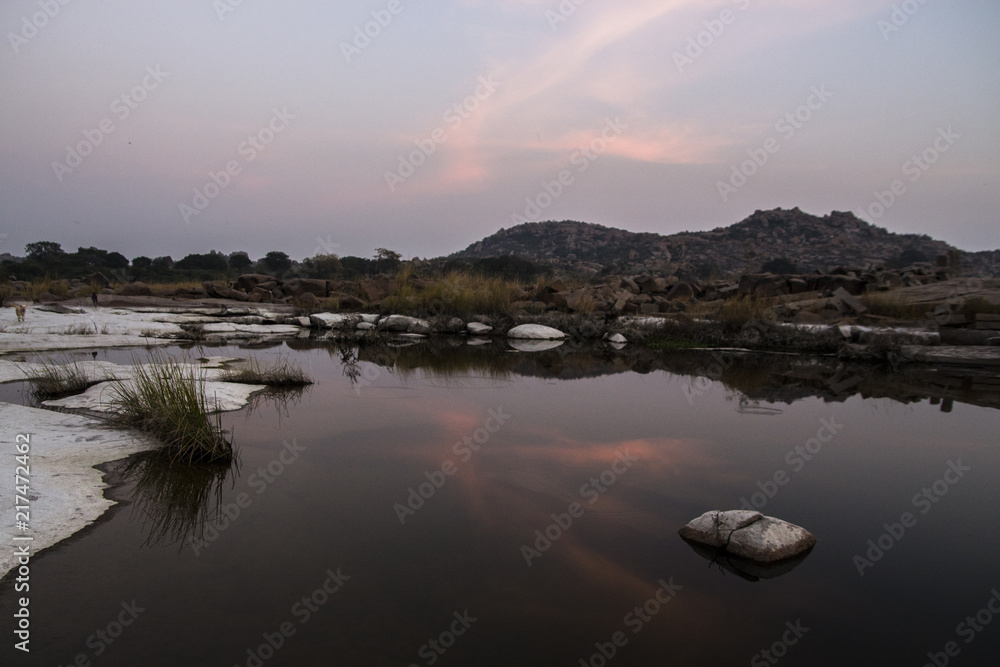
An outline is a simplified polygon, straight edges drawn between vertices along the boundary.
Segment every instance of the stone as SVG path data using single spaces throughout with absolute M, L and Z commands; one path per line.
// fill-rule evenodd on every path
M 372 323 L 363 321 L 356 324 L 356 329 L 362 331 L 367 331 L 375 329 L 376 325 Z
M 487 335 L 493 331 L 493 327 L 477 322 L 470 322 L 467 326 L 468 334 L 475 336 L 480 336 Z
M 252 292 L 255 287 L 267 283 L 274 282 L 277 287 L 277 282 L 275 278 L 271 276 L 262 274 L 244 274 L 236 279 L 234 286 L 243 291 Z
M 315 327 L 321 329 L 337 329 L 352 326 L 359 320 L 357 316 L 338 313 L 317 313 L 309 316 L 310 323 Z
M 96 286 L 102 288 L 108 288 L 110 284 L 110 280 L 101 272 L 95 272 L 82 279 L 82 283 L 87 285 Z
M 851 294 L 843 287 L 839 287 L 833 292 L 832 296 L 837 299 L 851 310 L 858 314 L 862 314 L 868 310 L 866 306 L 859 300 Z
M 225 299 L 230 297 L 232 291 L 226 282 L 222 281 L 205 281 L 202 285 L 207 295 L 211 298 L 221 298 Z
M 608 338 L 608 341 L 613 344 L 625 344 L 628 342 L 625 336 L 619 333 L 616 333 Z
M 509 330 L 507 334 L 507 338 L 517 339 L 540 340 L 561 340 L 567 338 L 566 334 L 554 328 L 537 324 L 523 324 Z
M 306 308 L 313 308 L 318 306 L 320 302 L 319 298 L 313 293 L 309 292 L 305 292 L 297 296 L 293 297 L 294 302 L 299 306 Z M 253 293 L 257 295 L 259 288 L 255 288 Z M 270 292 L 267 290 L 268 297 L 270 298 Z
M 431 334 L 432 330 L 432 326 L 430 322 L 420 319 L 413 319 L 410 323 L 406 333 L 412 334 L 416 334 L 424 336 Z
M 361 295 L 369 301 L 374 302 L 380 301 L 393 292 L 395 288 L 395 284 L 393 280 L 386 276 L 376 276 L 378 277 L 361 280 Z
M 640 289 L 637 283 L 632 278 L 628 277 L 623 277 L 620 281 L 620 287 L 627 290 L 633 294 L 640 294 Z
M 758 563 L 773 563 L 798 556 L 810 550 L 816 543 L 816 538 L 804 528 L 773 517 L 767 517 L 758 512 L 749 510 L 732 510 L 728 511 L 710 511 L 691 521 L 679 531 L 680 537 L 691 542 L 720 549 L 731 555 Z
M 695 290 L 688 282 L 679 282 L 670 289 L 667 295 L 667 299 L 674 300 L 689 301 L 695 297 Z
M 825 324 L 824 318 L 817 314 L 812 312 L 803 310 L 796 314 L 792 321 L 794 324 L 807 325 L 821 325 Z
M 289 296 L 295 297 L 299 297 L 309 292 L 319 298 L 326 298 L 328 295 L 327 284 L 327 280 L 309 279 L 295 279 L 285 282 L 282 288 L 284 293 Z
M 354 296 L 347 295 L 340 298 L 339 306 L 341 310 L 357 310 L 363 308 L 365 304 L 362 300 Z

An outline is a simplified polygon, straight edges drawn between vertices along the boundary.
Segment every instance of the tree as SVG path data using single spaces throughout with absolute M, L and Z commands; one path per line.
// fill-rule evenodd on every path
M 229 267 L 237 271 L 244 271 L 254 264 L 247 252 L 239 251 L 231 254 L 228 259 Z
M 131 263 L 132 267 L 137 270 L 144 270 L 148 269 L 152 266 L 153 260 L 148 257 L 144 256 L 134 257 Z
M 267 253 L 263 260 L 266 267 L 270 270 L 276 273 L 279 277 L 292 266 L 292 262 L 286 253 L 278 251 L 272 251 Z
M 173 268 L 174 262 L 170 256 L 161 256 L 152 260 L 151 268 L 155 271 L 164 273 L 171 270 Z
M 302 261 L 307 278 L 326 279 L 334 278 L 342 272 L 343 268 L 339 259 L 336 254 L 320 254 Z
M 129 265 L 128 259 L 123 255 L 117 252 L 110 252 L 105 259 L 105 266 L 110 269 L 115 270 L 119 270 L 127 268 Z
M 229 265 L 225 256 L 215 251 L 212 251 L 206 254 L 190 254 L 175 263 L 173 268 L 184 270 L 196 270 L 226 272 Z
M 377 248 L 374 257 L 376 264 L 376 271 L 385 271 L 392 272 L 398 270 L 401 258 L 401 254 L 397 252 L 384 248 Z
M 49 242 L 36 242 L 25 245 L 25 250 L 29 259 L 40 261 L 46 261 L 66 254 L 59 243 Z

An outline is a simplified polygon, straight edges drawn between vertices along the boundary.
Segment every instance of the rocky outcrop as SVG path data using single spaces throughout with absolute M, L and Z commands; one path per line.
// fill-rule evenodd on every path
M 811 549 L 816 543 L 816 538 L 804 528 L 772 517 L 765 517 L 760 512 L 745 510 L 710 511 L 691 521 L 679 531 L 680 536 L 686 540 L 709 547 L 720 549 L 731 555 L 758 563 L 772 563 L 797 556 Z

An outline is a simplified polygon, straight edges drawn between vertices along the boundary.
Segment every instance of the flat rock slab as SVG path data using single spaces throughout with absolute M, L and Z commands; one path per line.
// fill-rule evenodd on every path
M 210 412 L 222 412 L 239 410 L 247 404 L 252 394 L 264 390 L 266 386 L 213 381 L 205 381 L 200 383 L 204 398 L 205 404 Z M 115 386 L 118 382 L 104 382 L 93 386 L 82 393 L 62 399 L 43 401 L 46 406 L 74 409 L 83 409 L 103 413 L 114 412 L 113 400 L 116 395 Z M 133 380 L 123 380 L 121 384 L 133 384 Z
M 321 329 L 353 328 L 360 320 L 359 315 L 350 315 L 338 313 L 318 313 L 309 316 L 308 321 L 314 326 Z
M 513 328 L 507 332 L 507 337 L 512 339 L 533 340 L 560 340 L 565 339 L 567 335 L 557 329 L 543 325 L 533 324 L 524 324 Z
M 679 531 L 680 536 L 686 540 L 722 550 L 729 554 L 757 563 L 773 563 L 797 556 L 811 549 L 816 544 L 816 538 L 802 527 L 771 517 L 764 516 L 758 512 L 743 510 L 710 511 L 691 521 Z
M 134 432 L 107 429 L 99 422 L 79 416 L 9 404 L 0 403 L 0 442 L 5 443 L 5 455 L 0 458 L 0 475 L 13 489 L 16 461 L 14 453 L 17 436 L 30 434 L 30 531 L 24 532 L 16 531 L 13 519 L 13 498 L 10 504 L 10 520 L 0 521 L 0 541 L 6 547 L 0 551 L 0 578 L 16 564 L 13 538 L 17 535 L 34 537 L 30 547 L 33 554 L 52 546 L 89 525 L 115 503 L 104 497 L 102 474 L 94 466 L 156 447 L 152 440 Z

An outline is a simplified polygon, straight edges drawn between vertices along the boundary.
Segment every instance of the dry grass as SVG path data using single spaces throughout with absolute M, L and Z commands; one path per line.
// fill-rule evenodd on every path
M 772 321 L 776 319 L 773 309 L 763 300 L 751 295 L 752 296 L 743 296 L 727 300 L 715 315 L 715 319 L 727 327 L 732 328 L 738 328 L 752 322 L 763 321 Z
M 450 273 L 420 291 L 407 281 L 410 270 L 408 266 L 399 272 L 394 291 L 382 301 L 382 311 L 402 314 L 465 315 L 472 313 L 488 315 L 509 313 L 512 303 L 520 297 L 521 289 L 519 284 L 502 279 L 455 271 Z

